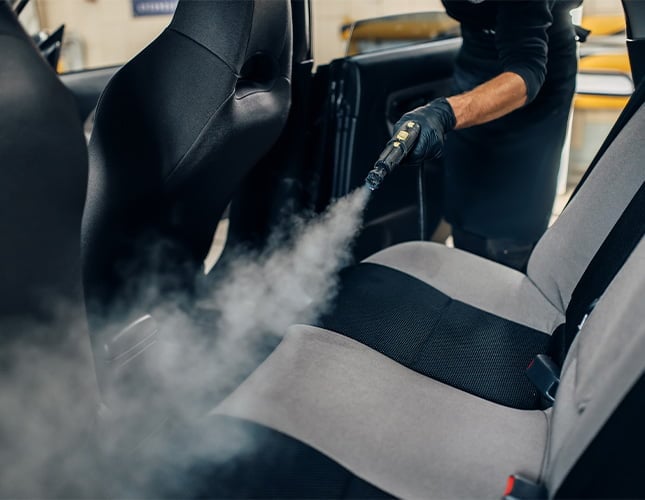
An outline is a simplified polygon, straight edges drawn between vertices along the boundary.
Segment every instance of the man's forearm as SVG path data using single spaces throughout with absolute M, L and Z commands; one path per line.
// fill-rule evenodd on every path
M 524 105 L 527 97 L 527 91 L 525 82 L 517 73 L 505 72 L 470 91 L 447 98 L 454 112 L 456 119 L 456 129 L 464 128 L 485 123 L 505 115 Z

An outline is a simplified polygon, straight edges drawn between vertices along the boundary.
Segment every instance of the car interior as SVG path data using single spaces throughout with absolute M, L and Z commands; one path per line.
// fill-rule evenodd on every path
M 241 252 L 263 251 L 288 213 L 317 213 L 359 187 L 402 113 L 448 92 L 460 38 L 449 38 L 344 57 L 313 68 L 309 0 L 180 0 L 170 24 L 150 45 L 123 66 L 58 76 L 19 23 L 9 3 L 0 1 L 0 232 L 2 236 L 0 294 L 0 411 L 10 418 L 0 418 L 0 497 L 110 498 L 143 497 L 284 498 L 645 498 L 642 410 L 645 404 L 645 188 L 645 1 L 623 0 L 634 92 L 567 205 L 533 250 L 526 274 L 433 241 L 441 192 L 439 165 L 397 170 L 371 199 L 348 266 L 339 274 L 339 291 L 329 309 L 314 321 L 291 325 L 281 338 L 270 339 L 214 390 L 208 380 L 191 382 L 194 351 L 202 350 L 184 330 L 210 331 L 221 312 L 208 306 L 208 298 L 226 284 L 226 267 Z M 203 269 L 219 220 L 229 219 L 228 239 L 214 270 Z M 94 116 L 89 144 L 85 140 L 84 123 Z M 161 386 L 176 377 L 182 384 Z

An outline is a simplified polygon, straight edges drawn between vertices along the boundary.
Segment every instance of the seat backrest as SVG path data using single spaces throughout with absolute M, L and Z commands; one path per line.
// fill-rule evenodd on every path
M 641 240 L 587 319 L 573 344 L 565 361 L 553 411 L 544 479 L 550 493 L 570 498 L 641 498 L 645 493 L 645 484 L 642 480 L 642 447 L 645 443 L 645 429 L 642 418 L 645 401 L 645 322 L 643 318 L 643 302 L 645 295 L 645 238 Z
M 549 301 L 564 313 L 569 305 L 573 293 L 578 283 L 597 252 L 629 204 L 645 181 L 645 169 L 643 165 L 643 130 L 645 126 L 645 89 L 642 85 L 630 102 L 630 106 L 636 110 L 612 141 L 571 201 L 560 216 L 539 241 L 529 260 L 527 274 Z
M 37 51 L 6 2 L 0 2 L 0 83 L 0 233 L 2 240 L 0 247 L 0 320 L 27 318 L 47 323 L 62 303 L 83 310 L 80 249 L 80 228 L 87 181 L 87 152 L 81 124 L 73 99 Z M 0 341 L 10 335 L 6 326 L 0 335 Z
M 645 325 L 643 319 L 643 298 L 645 294 L 645 259 L 644 218 L 642 193 L 645 177 L 643 132 L 645 125 L 645 88 L 641 84 L 618 123 L 623 128 L 616 134 L 610 134 L 611 142 L 562 215 L 539 243 L 529 264 L 529 275 L 551 301 L 563 310 L 569 307 L 572 293 L 580 287 L 597 287 L 601 293 L 595 305 L 579 323 L 578 331 L 564 360 L 561 379 L 553 409 L 543 479 L 551 495 L 570 497 L 639 497 L 645 493 L 640 477 L 642 466 L 640 455 L 645 439 L 645 429 L 642 425 L 642 407 L 645 402 Z M 623 263 L 610 261 L 611 256 L 627 260 Z M 618 269 L 612 279 L 608 272 L 608 268 Z M 590 263 L 598 267 L 586 270 Z
M 81 221 L 87 181 L 87 153 L 82 125 L 73 99 L 23 30 L 7 2 L 0 1 L 0 237 L 0 432 L 3 440 L 0 449 L 0 498 L 71 497 L 79 493 L 64 483 L 65 468 L 81 445 L 85 443 L 96 417 L 97 399 L 96 381 L 86 328 L 81 273 Z
M 286 121 L 290 105 L 291 41 L 290 0 L 180 0 L 171 23 L 155 40 L 115 75 L 100 98 L 90 145 L 90 182 L 83 224 L 83 250 L 85 289 L 92 323 L 108 310 L 111 315 L 119 303 L 131 304 L 146 280 L 162 278 L 164 293 L 189 289 L 197 273 L 201 272 L 217 223 L 240 182 L 276 141 Z

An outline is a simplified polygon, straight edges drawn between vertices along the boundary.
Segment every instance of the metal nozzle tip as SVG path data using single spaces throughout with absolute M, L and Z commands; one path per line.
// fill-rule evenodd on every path
M 383 180 L 384 176 L 383 172 L 376 169 L 370 171 L 366 178 L 365 183 L 369 190 L 374 191 L 379 188 Z

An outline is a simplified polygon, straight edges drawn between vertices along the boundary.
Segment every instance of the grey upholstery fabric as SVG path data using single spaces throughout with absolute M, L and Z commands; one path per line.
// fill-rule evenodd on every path
M 550 491 L 555 491 L 581 454 L 614 409 L 645 369 L 645 324 L 642 311 L 645 294 L 645 239 L 640 243 L 600 300 L 587 320 L 572 347 L 566 360 L 554 410 L 545 478 Z
M 501 317 L 550 334 L 564 319 L 563 310 L 559 310 L 549 303 L 527 276 L 517 271 L 469 253 L 428 242 L 411 242 L 394 246 L 372 255 L 364 261 L 384 265 L 409 274 L 427 283 L 450 297 Z
M 645 240 L 641 240 L 584 325 L 565 362 L 562 380 L 553 412 L 521 411 L 496 405 L 417 374 L 357 342 L 329 331 L 309 326 L 293 326 L 279 347 L 255 373 L 213 412 L 253 421 L 289 435 L 321 451 L 363 479 L 392 494 L 406 498 L 430 498 L 499 497 L 506 474 L 517 473 L 544 480 L 550 492 L 555 492 L 569 471 L 632 385 L 645 370 L 645 324 L 642 320 L 642 301 L 645 296 Z
M 500 498 L 507 474 L 516 473 L 543 480 L 551 493 L 555 491 L 645 367 L 645 325 L 641 319 L 645 289 L 645 242 L 641 241 L 584 324 L 565 361 L 563 376 L 553 411 L 524 411 L 503 407 L 468 394 L 411 371 L 371 349 L 344 336 L 311 326 L 293 326 L 278 348 L 214 413 L 247 419 L 285 433 L 321 451 L 363 479 L 396 496 L 408 498 Z M 561 322 L 572 292 L 587 266 L 645 178 L 645 170 L 639 155 L 645 112 L 642 106 L 611 146 L 553 228 L 547 232 L 532 255 L 527 276 L 468 254 L 428 243 L 410 243 L 396 246 L 372 256 L 366 261 L 388 266 L 416 277 L 452 297 L 499 316 L 549 333 Z
M 641 107 L 609 148 L 574 199 L 540 241 L 530 259 L 527 276 L 476 256 L 428 242 L 413 242 L 394 246 L 369 257 L 365 262 L 381 264 L 414 276 L 453 298 L 493 314 L 550 334 L 564 319 L 563 314 L 567 307 L 573 290 L 596 252 L 644 180 L 645 174 L 639 154 L 640 132 L 645 125 L 645 109 Z
M 530 259 L 527 276 L 470 254 L 431 243 L 421 242 L 406 243 L 388 248 L 370 257 L 364 261 L 385 265 L 414 276 L 454 298 L 501 317 L 549 333 L 561 322 L 574 288 L 601 244 L 645 179 L 645 173 L 639 151 L 642 130 L 645 126 L 645 108 L 641 107 L 614 141 L 571 203 L 539 242 Z
M 645 295 L 645 244 L 642 240 L 592 312 L 567 357 L 554 411 L 517 411 L 472 396 L 411 371 L 366 346 L 332 332 L 309 326 L 293 326 L 277 350 L 214 413 L 247 419 L 285 433 L 321 451 L 363 479 L 396 496 L 418 498 L 500 497 L 506 475 L 516 473 L 544 480 L 550 492 L 555 491 L 645 367 L 645 325 L 642 320 L 642 299 Z M 385 265 L 414 276 L 454 298 L 491 313 L 549 333 L 561 322 L 572 292 L 600 245 L 645 179 L 645 170 L 639 157 L 640 137 L 645 121 L 645 110 L 641 108 L 613 143 L 567 209 L 539 243 L 529 262 L 528 277 L 466 253 L 427 243 L 411 243 L 395 246 L 370 257 L 367 262 Z
M 214 412 L 248 419 L 290 435 L 323 452 L 362 478 L 397 496 L 418 498 L 497 497 L 506 474 L 521 473 L 537 479 L 547 439 L 547 415 L 538 411 L 517 411 L 479 399 L 412 372 L 370 349 L 343 336 L 314 327 L 294 326 L 276 351 L 237 391 L 217 408 Z M 571 468 L 645 367 L 645 325 L 642 321 L 642 299 L 645 295 L 645 241 L 641 242 L 591 314 L 567 357 L 550 427 L 549 444 L 542 476 L 551 492 L 555 492 Z
M 561 310 L 566 309 L 574 288 L 598 249 L 628 204 L 645 180 L 645 170 L 642 155 L 643 130 L 645 126 L 645 104 L 635 114 L 609 147 L 577 194 L 558 219 L 537 244 L 528 264 L 528 276 L 549 300 Z
M 213 412 L 242 418 L 262 424 L 296 438 L 321 451 L 365 480 L 394 495 L 406 498 L 500 498 L 508 473 L 520 472 L 530 477 L 538 477 L 546 442 L 547 418 L 542 411 L 521 411 L 497 405 L 457 390 L 411 371 L 371 349 L 344 336 L 311 326 L 293 326 L 278 348 L 256 372 Z

